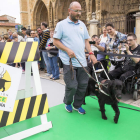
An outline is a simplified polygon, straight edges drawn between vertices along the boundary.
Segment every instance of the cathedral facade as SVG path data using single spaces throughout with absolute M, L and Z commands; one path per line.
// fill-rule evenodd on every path
M 118 30 L 124 33 L 127 32 L 131 32 L 135 31 L 135 26 L 136 20 L 134 16 L 133 15 L 140 11 L 140 0 L 76 0 L 81 4 L 83 13 L 82 12 L 81 20 L 85 23 L 89 30 L 89 22 L 92 18 L 92 13 L 96 13 L 96 20 L 98 20 L 98 33 L 100 33 L 103 26 L 108 22 L 112 22 L 115 26 L 116 30 Z M 70 4 L 70 3 L 75 0 L 20 0 L 20 6 L 21 24 L 26 27 L 30 26 L 31 29 L 36 30 L 36 28 L 40 26 L 40 23 L 44 21 L 48 23 L 49 28 L 54 28 L 58 22 L 64 19 L 68 16 L 68 8 Z

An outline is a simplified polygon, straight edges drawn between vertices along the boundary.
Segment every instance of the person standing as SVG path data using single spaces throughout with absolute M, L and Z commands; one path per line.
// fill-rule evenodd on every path
M 24 38 L 16 33 L 15 31 L 12 35 L 14 39 L 16 35 L 17 39 L 18 37 L 18 42 L 24 42 Z
M 100 35 L 101 42 L 100 40 L 101 43 L 106 43 L 108 38 L 108 36 L 107 31 L 105 25 L 103 28 L 103 33 L 104 34 Z
M 53 43 L 59 49 L 59 56 L 63 63 L 64 79 L 64 80 L 66 84 L 64 101 L 65 105 L 65 109 L 69 112 L 72 112 L 74 108 L 74 110 L 78 111 L 81 115 L 86 113 L 84 109 L 81 106 L 84 100 L 85 95 L 89 77 L 82 67 L 78 62 L 76 59 L 77 58 L 83 66 L 87 69 L 87 64 L 84 49 L 85 51 L 85 46 L 90 55 L 90 57 L 93 62 L 93 63 L 97 63 L 96 57 L 94 55 L 91 49 L 89 42 L 89 38 L 90 38 L 86 27 L 84 23 L 78 19 L 80 18 L 82 12 L 80 3 L 76 2 L 72 2 L 69 7 L 68 12 L 69 12 L 69 16 L 64 20 L 58 23 L 55 29 L 54 35 L 53 38 L 54 38 Z M 70 64 L 70 59 L 71 57 L 73 67 L 73 71 L 71 71 Z M 73 103 L 73 108 L 72 107 L 72 101 Z M 74 98 L 74 103 L 73 101 Z
M 42 51 L 40 53 L 41 61 L 39 61 L 39 70 L 43 71 L 44 69 L 46 73 L 45 67 L 45 63 L 43 58 Z M 38 35 L 40 43 L 42 41 L 43 35 L 41 28 L 42 27 L 38 27 L 37 30 Z
M 24 35 L 24 40 L 25 42 L 27 38 L 26 31 L 27 30 L 24 26 L 21 30 L 23 35 Z
M 40 43 L 39 48 L 41 51 L 42 49 L 42 53 L 47 69 L 47 76 L 49 76 L 50 77 L 52 73 L 51 67 L 49 62 L 48 55 L 48 54 L 45 48 L 46 46 L 47 41 L 50 37 L 50 33 L 48 29 L 47 28 L 47 23 L 43 22 L 41 24 L 41 28 L 43 31 L 43 37 Z
M 31 34 L 30 32 L 32 38 L 33 38 L 36 43 L 37 41 L 39 45 L 40 41 L 39 40 L 36 36 L 36 35 L 35 31 L 31 30 Z
M 12 34 L 14 33 L 10 30 L 8 32 L 9 36 L 9 40 L 10 38 L 12 41 L 13 37 Z
M 58 54 L 57 50 L 56 50 L 56 54 L 52 54 L 49 52 L 48 51 L 48 56 L 50 64 L 52 71 L 52 77 L 49 78 L 55 80 L 59 79 L 59 68 L 57 62 L 58 58 Z M 48 39 L 47 44 L 46 50 L 49 50 L 47 51 L 52 50 L 53 50 L 57 48 L 53 45 L 53 42 L 54 29 L 51 29 L 50 32 L 50 39 Z M 52 42 L 52 45 L 49 44 L 51 44 Z

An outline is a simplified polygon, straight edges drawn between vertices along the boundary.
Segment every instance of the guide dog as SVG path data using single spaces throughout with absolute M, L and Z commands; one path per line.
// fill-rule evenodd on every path
M 111 105 L 113 109 L 115 112 L 114 122 L 117 123 L 118 123 L 118 121 L 120 113 L 118 106 L 118 100 L 121 99 L 122 92 L 124 87 L 123 84 L 123 82 L 117 79 L 113 80 L 102 80 L 101 83 L 100 88 L 101 86 L 101 89 L 108 95 L 106 95 L 100 91 L 99 92 L 99 87 L 98 87 L 96 82 L 91 79 L 90 78 L 89 83 L 87 89 L 87 93 L 85 94 L 90 94 L 88 93 L 92 91 L 98 98 L 98 101 L 100 108 L 102 119 L 107 120 L 107 118 L 105 112 L 105 104 L 107 104 Z

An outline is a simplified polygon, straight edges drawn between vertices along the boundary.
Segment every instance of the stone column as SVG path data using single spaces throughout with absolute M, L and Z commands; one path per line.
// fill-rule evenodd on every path
M 88 23 L 90 24 L 89 34 L 91 38 L 93 34 L 94 35 L 97 35 L 98 33 L 98 27 L 97 29 L 98 20 L 96 20 L 95 16 L 96 18 L 96 15 L 94 11 L 92 14 L 92 21 L 91 19 Z
M 29 25 L 28 14 L 28 8 L 29 4 L 28 6 L 28 0 L 22 0 L 18 1 L 20 2 L 20 12 L 21 20 L 21 24 L 26 27 Z
M 136 18 L 136 25 L 135 28 L 136 26 L 136 31 L 137 41 L 139 45 L 140 43 L 140 12 L 138 12 L 135 14 L 134 15 Z

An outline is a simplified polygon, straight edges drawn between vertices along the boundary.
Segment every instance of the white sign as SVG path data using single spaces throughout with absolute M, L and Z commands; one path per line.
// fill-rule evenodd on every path
M 14 105 L 16 98 L 17 93 L 20 81 L 22 73 L 22 70 L 14 67 L 12 67 L 8 65 L 0 63 L 0 110 L 4 111 L 11 112 L 13 111 Z

